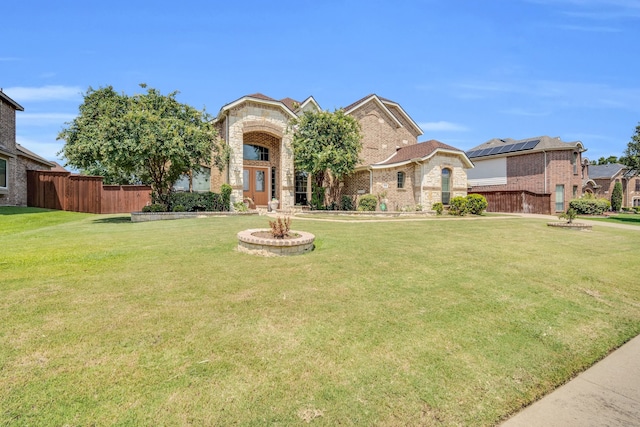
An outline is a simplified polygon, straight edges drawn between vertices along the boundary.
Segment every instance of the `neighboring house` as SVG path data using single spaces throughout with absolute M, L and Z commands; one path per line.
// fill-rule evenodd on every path
M 631 207 L 640 206 L 640 177 L 623 164 L 617 164 L 594 165 L 587 165 L 588 169 L 588 178 L 584 183 L 583 191 L 591 193 L 597 197 L 604 198 L 611 200 L 611 195 L 616 182 L 620 182 L 623 190 L 623 196 L 622 207 Z
M 0 206 L 27 206 L 27 170 L 49 170 L 55 165 L 16 143 L 16 111 L 24 111 L 23 107 L 0 90 Z
M 433 203 L 442 201 L 448 203 L 448 197 L 466 194 L 466 169 L 473 167 L 464 152 L 436 141 L 418 144 L 417 137 L 422 134 L 421 129 L 397 103 L 372 94 L 346 107 L 344 111 L 357 119 L 362 127 L 363 145 L 360 164 L 353 175 L 344 180 L 342 194 L 356 196 L 369 193 L 385 197 L 391 209 L 414 208 L 430 209 Z M 288 98 L 277 100 L 261 94 L 253 94 L 241 98 L 222 107 L 215 121 L 219 134 L 231 149 L 229 167 L 223 173 L 211 172 L 211 187 L 215 189 L 225 182 L 232 186 L 232 201 L 251 198 L 257 206 L 266 206 L 271 197 L 280 199 L 280 207 L 288 208 L 297 205 L 306 205 L 311 198 L 311 182 L 305 173 L 294 169 L 290 120 L 300 116 L 306 111 L 321 111 L 320 107 L 312 96 L 301 102 Z
M 580 141 L 564 142 L 558 137 L 541 136 L 522 140 L 504 139 L 493 139 L 470 150 L 466 153 L 476 167 L 468 172 L 469 192 L 489 196 L 493 193 L 500 193 L 505 197 L 517 202 L 519 197 L 523 203 L 511 203 L 512 211 L 536 213 L 553 213 L 567 211 L 570 200 L 581 196 L 585 171 L 582 161 L 582 153 L 586 150 Z M 525 195 L 537 198 L 540 203 L 533 204 L 525 203 Z

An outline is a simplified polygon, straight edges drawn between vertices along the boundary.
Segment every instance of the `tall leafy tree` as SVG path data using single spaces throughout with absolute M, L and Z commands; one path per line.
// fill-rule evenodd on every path
M 613 211 L 615 212 L 620 211 L 622 205 L 623 197 L 623 193 L 622 184 L 619 182 L 615 182 L 611 197 L 611 206 Z
M 146 93 L 129 96 L 115 92 L 112 86 L 96 89 L 89 88 L 79 109 L 79 114 L 57 137 L 66 142 L 60 153 L 67 159 L 67 164 L 86 172 L 102 174 L 113 183 L 141 182 L 151 184 L 155 195 L 161 202 L 166 203 L 173 184 L 181 175 L 215 164 L 221 169 L 226 163 L 227 150 L 219 143 L 215 129 L 207 114 L 176 100 L 177 91 L 164 96 L 156 89 L 149 88 Z
M 328 199 L 329 203 L 337 202 L 339 195 L 339 182 L 353 172 L 359 161 L 359 155 L 362 148 L 362 138 L 360 125 L 354 117 L 347 115 L 340 109 L 332 113 L 327 111 L 313 112 L 307 111 L 300 117 L 292 121 L 294 131 L 293 136 L 293 145 L 295 164 L 296 169 L 310 174 L 313 178 L 316 188 L 322 187 L 325 182 L 329 189 Z
M 640 175 L 640 123 L 636 127 L 635 132 L 624 153 L 624 156 L 620 158 L 620 161 L 626 165 L 630 169 L 635 172 L 636 175 Z

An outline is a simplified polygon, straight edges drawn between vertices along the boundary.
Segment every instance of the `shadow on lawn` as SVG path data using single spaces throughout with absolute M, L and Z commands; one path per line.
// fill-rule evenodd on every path
M 626 216 L 612 216 L 608 217 L 608 219 L 613 221 L 627 223 L 634 225 L 639 225 L 640 227 L 640 215 L 632 216 L 628 216 L 624 215 Z
M 108 224 L 110 224 L 131 223 L 131 218 L 128 216 L 120 216 L 116 217 L 102 218 L 93 220 L 93 222 L 97 223 Z

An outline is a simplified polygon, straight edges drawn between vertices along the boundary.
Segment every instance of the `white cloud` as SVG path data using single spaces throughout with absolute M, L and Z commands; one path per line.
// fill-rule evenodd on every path
M 35 87 L 12 87 L 4 88 L 3 91 L 10 97 L 18 102 L 33 101 L 71 100 L 75 101 L 82 99 L 82 89 L 76 86 L 48 85 L 49 86 Z
M 582 82 L 541 80 L 533 80 L 529 81 L 503 82 L 480 81 L 476 82 L 465 82 L 454 85 L 453 95 L 461 99 L 481 99 L 498 98 L 508 96 L 526 99 L 528 103 L 544 101 L 544 106 L 535 105 L 533 106 L 544 111 L 548 110 L 549 106 L 557 107 L 586 108 L 615 108 L 638 111 L 639 107 L 637 101 L 640 97 L 640 88 L 633 88 L 613 87 L 607 84 Z
M 510 108 L 512 109 L 501 110 L 500 112 L 504 114 L 529 117 L 542 117 L 550 115 L 550 112 L 546 111 L 536 111 L 526 110 L 522 108 Z
M 572 31 L 592 32 L 603 33 L 618 33 L 623 31 L 617 28 L 609 27 L 583 26 L 585 25 L 559 25 L 555 28 Z
M 42 126 L 56 124 L 62 125 L 67 122 L 69 122 L 76 118 L 76 115 L 65 113 L 22 113 L 22 112 L 16 115 L 16 119 L 18 126 L 22 125 L 31 126 Z
M 420 128 L 425 131 L 466 131 L 469 129 L 462 125 L 451 122 L 443 121 L 439 121 L 435 122 L 428 122 L 418 123 Z

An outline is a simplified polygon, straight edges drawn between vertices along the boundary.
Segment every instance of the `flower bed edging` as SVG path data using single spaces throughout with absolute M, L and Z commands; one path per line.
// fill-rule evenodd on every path
M 554 222 L 547 223 L 548 226 L 568 229 L 572 230 L 585 231 L 592 231 L 592 226 L 587 224 L 581 223 Z
M 240 252 L 263 256 L 287 256 L 304 254 L 310 252 L 314 249 L 314 244 L 315 236 L 311 233 L 300 231 L 290 230 L 291 235 L 296 235 L 296 238 L 284 239 L 266 238 L 255 236 L 254 233 L 268 231 L 271 229 L 248 229 L 237 233 L 238 243 L 237 250 Z

